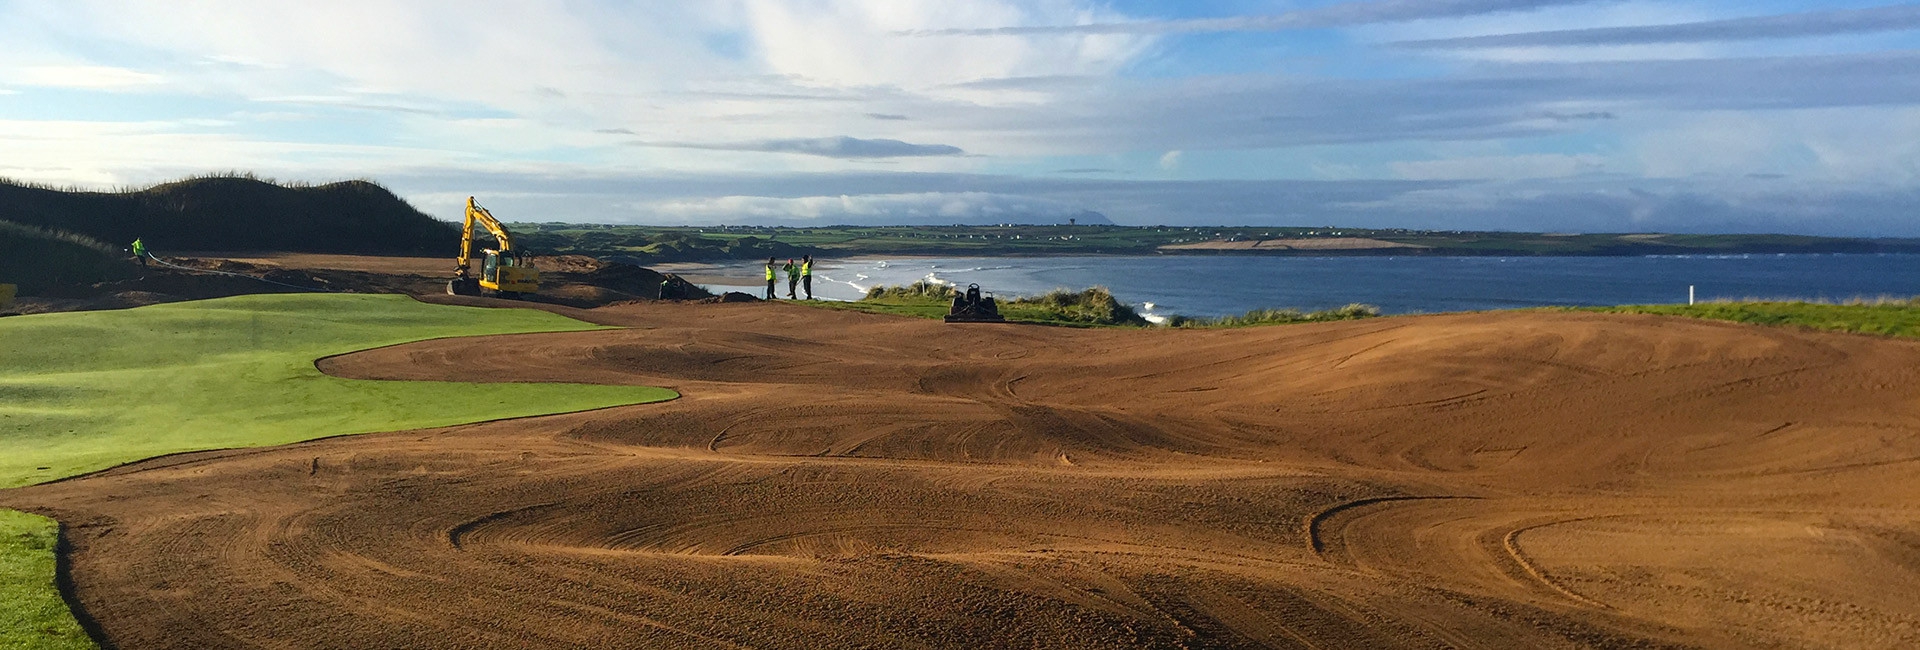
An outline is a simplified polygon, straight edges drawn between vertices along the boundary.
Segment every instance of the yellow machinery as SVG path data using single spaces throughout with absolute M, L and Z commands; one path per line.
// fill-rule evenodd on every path
M 522 252 L 513 249 L 510 236 L 503 224 L 469 197 L 455 277 L 448 282 L 447 293 L 454 295 L 477 295 L 490 294 L 508 298 L 518 298 L 522 294 L 538 291 L 539 271 L 522 257 Z M 485 258 L 478 278 L 469 275 L 473 252 L 473 241 L 476 223 L 491 233 L 498 243 L 500 249 L 484 249 Z

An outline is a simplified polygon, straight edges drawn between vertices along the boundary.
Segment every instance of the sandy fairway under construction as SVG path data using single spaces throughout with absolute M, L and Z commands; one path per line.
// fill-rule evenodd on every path
M 426 342 L 327 359 L 321 369 L 343 377 L 632 383 L 677 389 L 681 400 L 577 414 L 156 459 L 99 475 L 0 493 L 0 504 L 55 515 L 68 525 L 77 598 L 119 648 L 184 647 L 1345 647 L 1914 647 L 1920 635 L 1920 344 L 1656 317 L 1546 313 L 1443 315 L 1220 331 L 1086 330 L 1014 325 L 969 326 L 770 304 L 647 304 L 564 314 L 634 329 Z

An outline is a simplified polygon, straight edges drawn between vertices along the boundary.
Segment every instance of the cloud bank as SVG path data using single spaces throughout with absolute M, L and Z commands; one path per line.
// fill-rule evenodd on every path
M 890 139 L 862 139 L 845 136 L 824 138 L 786 139 L 730 143 L 635 143 L 641 146 L 799 154 L 846 159 L 859 159 L 963 155 L 964 151 L 955 146 L 936 144 L 916 144 Z

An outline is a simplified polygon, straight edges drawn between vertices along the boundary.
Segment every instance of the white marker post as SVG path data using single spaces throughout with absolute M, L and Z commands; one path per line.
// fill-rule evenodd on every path
M 1688 305 L 1695 305 L 1695 289 L 1694 285 L 1689 285 L 1688 294 Z

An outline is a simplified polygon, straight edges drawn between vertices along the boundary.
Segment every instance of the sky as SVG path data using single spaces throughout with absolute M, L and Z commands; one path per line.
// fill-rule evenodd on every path
M 1299 225 L 1583 232 L 1770 232 L 1920 237 L 1920 4 L 1754 0 L 1187 0 L 705 0 L 698 2 L 503 1 L 0 1 L 0 178 L 105 190 L 231 170 L 306 182 L 370 178 L 433 215 L 453 220 L 470 194 L 507 221 L 666 224 L 965 222 L 1062 219 L 1091 211 L 1133 225 Z

